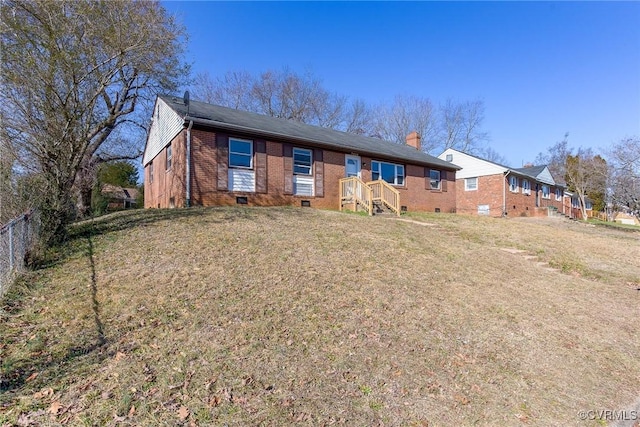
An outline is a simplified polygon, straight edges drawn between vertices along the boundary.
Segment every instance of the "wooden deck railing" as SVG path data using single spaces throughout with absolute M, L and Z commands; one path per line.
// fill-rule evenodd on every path
M 366 184 L 372 189 L 372 201 L 380 201 L 398 216 L 400 216 L 400 197 L 399 192 L 384 180 L 370 181 Z
M 370 187 L 357 177 L 351 177 L 345 178 L 339 180 L 340 190 L 340 210 L 343 209 L 344 204 L 353 204 L 354 210 L 355 211 L 359 205 L 371 216 L 373 214 L 372 191 Z
M 366 183 L 357 177 L 341 178 L 339 182 L 340 188 L 340 210 L 342 210 L 345 204 L 352 204 L 355 211 L 360 205 L 369 215 L 373 215 L 374 202 L 379 202 L 383 204 L 398 216 L 400 216 L 400 196 L 399 192 L 384 180 L 373 181 Z

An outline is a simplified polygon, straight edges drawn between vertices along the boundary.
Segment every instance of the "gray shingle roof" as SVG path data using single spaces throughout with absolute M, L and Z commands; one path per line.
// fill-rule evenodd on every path
M 188 110 L 181 97 L 163 95 L 159 97 L 187 121 L 193 120 L 195 124 L 242 132 L 284 140 L 309 143 L 317 146 L 335 149 L 343 152 L 369 155 L 374 158 L 387 159 L 429 166 L 436 166 L 444 169 L 455 170 L 460 169 L 458 166 L 417 150 L 412 147 L 378 139 L 305 124 L 299 122 L 267 116 L 196 101 L 190 101 Z
M 546 165 L 542 165 L 540 166 L 533 166 L 520 168 L 516 168 L 512 169 L 514 171 L 521 174 L 526 175 L 530 177 L 535 178 L 542 173 L 547 166 Z

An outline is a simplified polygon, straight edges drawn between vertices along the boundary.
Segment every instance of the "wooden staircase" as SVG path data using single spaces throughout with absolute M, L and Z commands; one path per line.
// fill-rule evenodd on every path
M 361 210 L 366 212 L 370 215 L 379 214 L 387 212 L 400 216 L 400 201 L 399 192 L 385 181 L 381 180 L 373 181 L 366 183 L 357 177 L 342 178 L 339 183 L 340 189 L 340 208 L 341 212 L 345 207 L 351 207 L 355 211 Z

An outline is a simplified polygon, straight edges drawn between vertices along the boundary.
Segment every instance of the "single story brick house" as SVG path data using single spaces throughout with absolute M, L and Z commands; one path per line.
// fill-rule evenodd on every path
M 138 188 L 129 188 L 108 184 L 104 184 L 101 189 L 102 196 L 107 200 L 107 211 L 113 211 L 125 209 L 137 208 Z
M 356 195 L 365 194 L 376 196 L 375 186 L 385 187 L 384 192 L 400 197 L 398 210 L 454 212 L 456 207 L 456 165 L 426 154 L 420 150 L 420 137 L 414 132 L 408 136 L 407 146 L 377 139 L 190 100 L 186 97 L 163 96 L 157 97 L 143 158 L 145 208 L 183 207 L 196 205 L 209 206 L 244 204 L 258 206 L 288 205 L 340 209 L 349 201 L 357 208 Z M 356 181 L 359 189 L 345 185 Z
M 451 148 L 446 150 L 438 157 L 442 160 L 452 162 L 462 168 L 456 173 L 457 189 L 457 211 L 461 213 L 496 216 L 547 216 L 552 211 L 563 212 L 564 204 L 564 187 L 557 184 L 546 166 L 534 166 L 519 168 L 511 168 Z

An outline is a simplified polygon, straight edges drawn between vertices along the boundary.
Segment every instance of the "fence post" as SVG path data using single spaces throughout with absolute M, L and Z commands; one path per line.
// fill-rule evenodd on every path
M 15 222 L 11 221 L 8 228 L 9 238 L 9 271 L 12 271 L 14 267 L 14 226 Z

